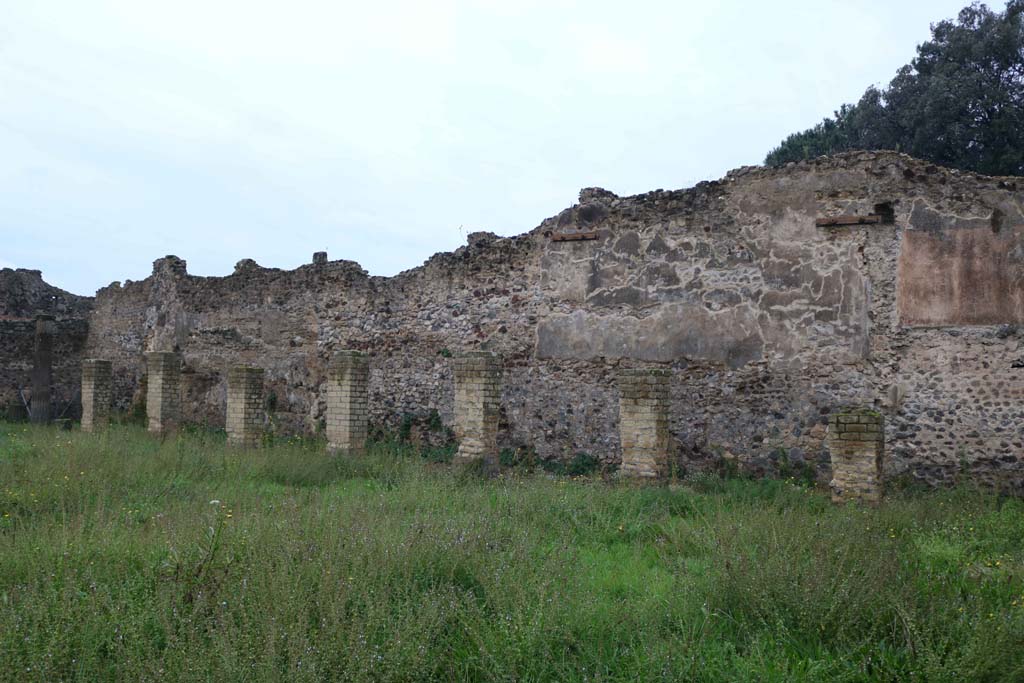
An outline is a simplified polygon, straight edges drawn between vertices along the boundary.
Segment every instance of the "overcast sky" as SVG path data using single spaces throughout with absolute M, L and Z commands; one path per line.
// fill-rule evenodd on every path
M 787 134 L 810 126 L 873 84 L 886 84 L 929 35 L 929 23 L 953 17 L 968 0 L 923 0 L 632 2 L 500 0 L 410 2 L 395 0 L 295 0 L 270 2 L 207 0 L 0 0 L 0 267 L 39 268 L 48 282 L 83 295 L 116 280 L 146 278 L 153 260 L 168 253 L 187 259 L 191 274 L 227 275 L 239 259 L 252 258 L 264 266 L 292 268 L 310 261 L 314 250 L 359 262 L 373 274 L 389 275 L 418 265 L 435 252 L 457 248 L 473 230 L 521 234 L 576 201 L 580 187 L 600 186 L 620 194 L 689 186 L 757 162 Z

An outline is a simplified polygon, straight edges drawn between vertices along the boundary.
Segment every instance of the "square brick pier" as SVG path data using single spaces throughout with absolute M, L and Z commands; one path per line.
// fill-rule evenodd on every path
M 667 475 L 670 446 L 669 419 L 670 398 L 669 393 L 671 374 L 667 369 L 628 369 L 620 372 L 618 378 L 620 393 L 620 436 L 622 448 L 622 462 L 619 476 L 652 479 Z
M 454 408 L 455 424 L 455 434 L 460 446 L 454 460 L 457 464 L 483 461 L 486 471 L 495 472 L 498 468 L 498 455 L 497 440 L 500 411 L 502 360 L 500 356 L 491 352 L 478 351 L 465 354 L 453 359 L 455 394 Z
M 176 430 L 180 420 L 180 394 L 179 384 L 181 360 L 178 354 L 173 352 L 151 352 L 146 354 L 147 370 L 147 402 L 148 432 L 156 434 L 165 434 Z
M 84 432 L 93 432 L 102 430 L 108 426 L 112 393 L 112 365 L 110 361 L 98 359 L 87 359 L 82 361 L 82 375 L 81 398 L 82 408 L 81 427 Z
M 228 375 L 226 427 L 228 444 L 246 448 L 258 448 L 262 442 L 264 419 L 263 394 L 264 369 L 247 366 L 236 366 L 229 369 Z
M 364 452 L 367 436 L 367 406 L 369 371 L 369 362 L 365 354 L 352 350 L 343 350 L 336 353 L 328 369 L 326 429 L 329 450 L 338 453 L 357 454 Z
M 846 408 L 838 411 L 830 417 L 826 444 L 830 454 L 833 478 L 830 484 L 833 502 L 860 500 L 872 503 L 878 503 L 883 496 L 884 422 L 882 415 L 874 410 L 859 408 Z

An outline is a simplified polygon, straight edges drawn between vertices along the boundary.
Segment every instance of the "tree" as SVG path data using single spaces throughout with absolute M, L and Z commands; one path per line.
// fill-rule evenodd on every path
M 811 129 L 791 135 L 766 156 L 765 164 L 773 166 L 840 151 L 870 149 L 895 149 L 943 165 L 994 175 L 1024 175 L 1024 0 L 1010 0 L 1004 12 L 993 12 L 984 4 L 975 3 L 961 10 L 956 22 L 948 20 L 931 26 L 932 39 L 918 46 L 915 60 L 901 68 L 885 90 L 870 87 L 856 105 L 846 104 Z

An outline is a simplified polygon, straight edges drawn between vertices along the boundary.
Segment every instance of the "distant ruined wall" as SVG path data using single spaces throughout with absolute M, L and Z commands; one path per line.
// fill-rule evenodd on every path
M 19 390 L 24 391 L 24 400 L 28 400 L 31 395 L 31 376 L 36 330 L 35 319 L 0 319 L 0 414 L 23 418 L 21 408 L 23 397 L 19 395 Z M 55 409 L 54 417 L 78 418 L 80 410 L 80 371 L 82 355 L 88 332 L 88 323 L 81 319 L 56 320 L 55 326 L 53 360 L 53 389 L 52 393 Z
M 313 431 L 324 419 L 327 366 L 335 349 L 364 350 L 370 357 L 369 409 L 372 422 L 396 427 L 407 414 L 425 418 L 435 409 L 449 427 L 453 419 L 452 357 L 471 350 L 492 350 L 504 358 L 500 445 L 533 448 L 543 458 L 568 457 L 582 450 L 609 462 L 620 461 L 617 376 L 623 368 L 658 367 L 670 370 L 672 452 L 684 468 L 730 457 L 754 472 L 774 472 L 782 462 L 808 462 L 828 477 L 824 441 L 829 414 L 838 406 L 861 405 L 885 412 L 888 473 L 908 473 L 932 483 L 948 482 L 962 472 L 990 481 L 1020 485 L 1024 478 L 1024 350 L 1019 325 L 1024 323 L 1024 190 L 1021 179 L 987 178 L 940 168 L 894 153 L 848 153 L 776 169 L 749 167 L 687 190 L 620 197 L 600 189 L 583 190 L 579 203 L 517 238 L 472 233 L 468 245 L 391 278 L 369 277 L 355 262 L 329 261 L 282 272 L 242 260 L 227 277 L 191 277 L 180 258 L 159 259 L 149 279 L 100 289 L 91 319 L 87 355 L 114 361 L 114 398 L 122 408 L 138 398 L 145 350 L 181 351 L 184 419 L 223 425 L 228 367 L 241 364 L 263 367 L 272 424 L 284 431 Z M 818 218 L 880 215 L 875 224 L 819 227 Z
M 59 319 L 68 318 L 87 318 L 92 308 L 93 298 L 75 295 L 48 284 L 42 278 L 42 274 L 40 270 L 1 268 L 0 273 L 0 319 L 29 318 L 39 314 L 52 315 Z
M 35 317 L 41 313 L 56 317 L 53 356 L 53 398 L 56 417 L 77 418 L 80 410 L 80 366 L 88 332 L 88 319 L 92 306 L 92 298 L 77 296 L 46 284 L 38 270 L 0 268 L 0 416 L 23 417 L 23 401 L 30 398 L 31 376 L 36 330 Z

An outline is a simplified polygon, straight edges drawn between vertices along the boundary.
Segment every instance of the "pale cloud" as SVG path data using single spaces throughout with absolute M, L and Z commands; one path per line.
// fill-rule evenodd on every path
M 571 27 L 569 33 L 580 64 L 585 70 L 598 73 L 608 77 L 618 77 L 629 76 L 646 80 L 652 65 L 646 44 L 638 40 L 632 40 L 618 34 L 609 26 L 589 24 L 579 24 Z
M 180 0 L 174 3 L 146 3 L 135 0 L 37 0 L 6 3 L 0 35 L 0 232 L 4 262 L 42 269 L 49 280 L 81 294 L 124 277 L 144 278 L 153 259 L 171 252 L 184 257 L 195 274 L 224 274 L 245 256 L 270 266 L 294 267 L 325 247 L 333 257 L 357 260 L 375 274 L 389 274 L 418 264 L 437 250 L 456 248 L 470 230 L 521 233 L 573 202 L 580 187 L 599 184 L 621 193 L 689 185 L 757 161 L 786 134 L 814 123 L 844 101 L 855 99 L 868 84 L 889 79 L 928 35 L 928 23 L 955 15 L 963 0 L 926 3 L 793 1 L 780 6 L 729 0 L 714 3 L 616 2 L 605 0 L 381 0 L 373 3 L 344 0 Z M 836 26 L 857 41 L 837 42 Z

